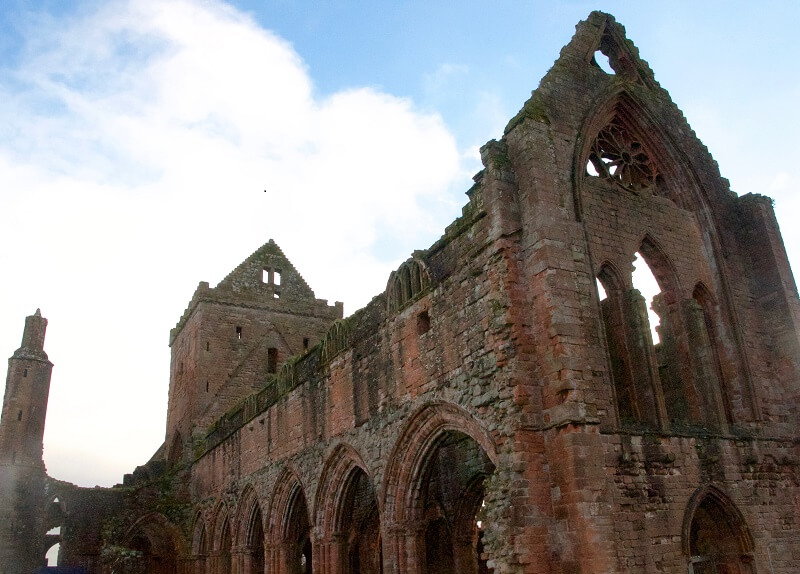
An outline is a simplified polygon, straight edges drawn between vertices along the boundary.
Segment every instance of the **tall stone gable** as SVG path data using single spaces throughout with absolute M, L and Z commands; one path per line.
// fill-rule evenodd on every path
M 389 276 L 386 290 L 349 318 L 315 298 L 273 242 L 264 246 L 213 289 L 202 282 L 172 334 L 170 401 L 165 447 L 114 489 L 80 489 L 53 480 L 48 486 L 66 506 L 60 564 L 99 573 L 114 567 L 153 573 L 586 573 L 787 573 L 800 571 L 798 409 L 800 342 L 798 296 L 769 198 L 731 193 L 715 162 L 612 16 L 593 11 L 501 137 L 480 148 L 484 168 L 476 175 L 462 214 L 430 248 L 416 251 Z M 634 283 L 633 267 L 649 267 L 661 292 L 649 304 Z M 648 305 L 659 319 L 653 333 Z

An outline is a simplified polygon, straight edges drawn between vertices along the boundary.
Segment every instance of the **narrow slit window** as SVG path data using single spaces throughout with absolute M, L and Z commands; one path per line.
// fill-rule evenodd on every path
M 303 341 L 303 349 L 306 350 L 309 348 L 309 338 L 304 338 Z
M 417 331 L 419 335 L 426 333 L 430 328 L 430 318 L 427 310 L 420 313 L 417 318 Z
M 210 344 L 208 341 L 206 344 L 206 351 L 209 351 L 210 349 Z
M 276 373 L 277 371 L 278 356 L 278 352 L 277 348 L 272 348 L 268 348 L 268 362 L 267 369 L 268 373 Z
M 23 378 L 26 378 L 28 374 L 28 370 L 26 367 L 23 372 Z
M 23 412 L 21 409 L 18 413 L 17 421 L 22 421 L 23 413 Z
M 206 381 L 205 390 L 207 394 L 209 391 L 209 383 L 210 382 Z
M 243 339 L 242 338 L 242 327 L 240 326 L 236 326 L 236 338 L 239 340 Z

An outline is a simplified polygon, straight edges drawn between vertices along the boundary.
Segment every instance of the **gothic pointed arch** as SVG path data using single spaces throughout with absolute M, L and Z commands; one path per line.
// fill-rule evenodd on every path
M 638 251 L 652 272 L 663 294 L 669 299 L 668 303 L 672 303 L 679 298 L 682 292 L 679 277 L 673 262 L 661 245 L 659 241 L 654 234 L 647 232 L 641 239 Z
M 352 446 L 340 443 L 332 451 L 326 461 L 320 479 L 315 502 L 316 525 L 329 551 L 321 558 L 323 562 L 322 569 L 326 572 L 359 573 L 379 573 L 382 568 L 381 535 L 381 520 L 373 481 L 362 458 Z
M 411 417 L 395 444 L 384 476 L 383 505 L 387 527 L 415 525 L 416 536 L 411 539 L 394 539 L 389 546 L 392 560 L 399 571 L 454 572 L 482 572 L 486 567 L 486 559 L 478 547 L 477 515 L 465 512 L 460 505 L 466 498 L 475 498 L 476 489 L 493 473 L 497 463 L 497 452 L 493 438 L 477 421 L 459 407 L 446 403 L 432 403 L 423 407 Z M 481 495 L 481 504 L 470 504 L 470 510 L 476 512 L 484 502 Z M 462 536 L 464 532 L 472 532 L 469 537 Z
M 360 469 L 366 473 L 366 466 L 362 458 L 352 446 L 344 443 L 340 443 L 334 447 L 328 456 L 321 472 L 314 504 L 316 525 L 323 532 L 333 532 L 341 526 L 341 510 L 339 502 L 341 501 L 343 484 L 347 481 L 348 477 L 354 470 Z
M 311 520 L 304 488 L 296 472 L 287 466 L 280 474 L 272 496 L 267 514 L 268 533 L 270 546 L 269 567 L 274 570 L 294 574 L 310 573 L 312 569 L 313 553 Z
M 262 512 L 258 496 L 254 488 L 248 484 L 242 492 L 237 513 L 235 538 L 237 547 L 241 549 L 244 573 L 248 574 L 263 573 L 265 556 L 265 538 Z
M 414 256 L 401 264 L 399 268 L 391 273 L 386 287 L 387 309 L 390 314 L 395 313 L 417 298 L 422 293 L 428 289 L 431 283 L 430 276 L 426 263 L 420 257 Z
M 691 497 L 684 515 L 682 534 L 682 547 L 691 572 L 738 572 L 744 574 L 754 574 L 754 541 L 743 515 L 729 497 L 715 486 L 710 485 L 698 489 Z
M 215 506 L 212 516 L 213 520 L 211 523 L 211 550 L 212 558 L 209 559 L 216 571 L 226 572 L 230 571 L 232 563 L 232 549 L 233 545 L 230 513 L 224 500 L 219 500 Z
M 257 494 L 252 485 L 248 484 L 244 488 L 239 498 L 239 502 L 236 515 L 235 544 L 237 545 L 248 544 L 248 539 L 252 533 L 252 520 L 255 513 L 260 513 L 260 507 Z
M 496 465 L 496 446 L 490 434 L 464 410 L 453 404 L 436 402 L 425 405 L 410 417 L 392 450 L 385 474 L 385 484 L 382 495 L 383 507 L 388 519 L 395 521 L 405 519 L 414 502 L 410 500 L 412 484 L 419 479 L 422 472 L 421 464 L 430 453 L 432 447 L 449 431 L 455 431 L 468 436 L 477 443 L 486 454 L 492 464 Z
M 723 365 L 723 358 L 726 352 L 720 336 L 722 324 L 718 302 L 711 290 L 700 280 L 693 289 L 691 302 L 694 321 L 692 321 L 690 336 L 690 343 L 694 349 L 702 374 L 707 380 L 706 388 L 719 395 L 716 400 L 719 411 L 718 415 L 725 424 L 734 423 L 733 408 L 731 401 L 731 390 L 728 382 L 730 377 L 726 375 Z M 725 362 L 736 364 L 736 359 L 730 358 Z
M 604 260 L 599 266 L 596 276 L 602 285 L 607 294 L 614 291 L 621 291 L 626 288 L 626 282 L 623 274 L 616 263 L 610 260 Z
M 49 530 L 55 527 L 62 525 L 66 516 L 66 502 L 58 495 L 52 495 L 49 499 L 45 512 L 46 528 Z
M 610 192 L 641 194 L 665 197 L 687 211 L 708 213 L 707 200 L 690 165 L 685 161 L 681 152 L 640 99 L 623 85 L 614 84 L 589 113 L 580 132 L 582 136 L 575 150 L 575 193 L 576 219 L 583 220 L 582 193 L 586 184 L 603 186 Z
M 336 356 L 347 348 L 349 343 L 350 325 L 350 321 L 342 319 L 338 319 L 331 324 L 325 335 L 322 342 L 321 357 L 321 361 L 326 364 L 331 362 Z
M 209 543 L 210 541 L 208 531 L 207 521 L 202 511 L 198 511 L 195 515 L 194 520 L 191 551 L 192 555 L 204 559 L 209 553 Z
M 665 408 L 671 426 L 688 426 L 702 424 L 716 427 L 725 426 L 727 418 L 723 411 L 723 401 L 716 368 L 710 355 L 709 344 L 704 322 L 699 314 L 695 300 L 689 297 L 680 280 L 673 262 L 654 236 L 648 232 L 643 238 L 638 252 L 652 272 L 662 291 L 652 299 L 652 310 L 659 317 L 658 340 L 655 349 L 659 383 L 663 392 Z
M 626 280 L 615 263 L 607 260 L 601 264 L 596 274 L 597 280 L 605 293 L 605 298 L 600 299 L 600 315 L 603 334 L 605 339 L 611 377 L 613 381 L 614 396 L 617 409 L 617 418 L 620 423 L 627 425 L 643 423 L 647 418 L 643 410 L 644 399 L 642 391 L 636 383 L 636 370 L 632 360 L 631 344 L 628 331 L 626 294 L 629 290 Z
M 152 512 L 142 516 L 131 525 L 124 536 L 126 547 L 141 553 L 141 558 L 146 572 L 154 574 L 176 574 L 178 570 L 178 562 L 186 556 L 186 545 L 180 528 L 173 524 L 162 514 Z
M 218 533 L 221 527 L 222 523 L 228 519 L 228 509 L 224 499 L 219 499 L 213 506 L 211 511 L 208 516 L 208 533 L 210 536 L 210 544 L 212 549 L 216 549 L 218 540 Z

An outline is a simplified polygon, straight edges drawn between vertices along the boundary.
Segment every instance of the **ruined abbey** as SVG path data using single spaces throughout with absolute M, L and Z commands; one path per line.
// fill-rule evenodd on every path
M 222 574 L 593 573 L 789 574 L 800 571 L 800 311 L 798 295 L 769 197 L 733 194 L 709 153 L 613 17 L 596 11 L 577 26 L 576 34 L 498 141 L 488 142 L 461 215 L 432 246 L 416 251 L 389 276 L 385 291 L 351 317 L 319 298 L 272 239 L 213 287 L 201 281 L 170 336 L 171 368 L 165 441 L 152 458 L 112 488 L 81 488 L 47 476 L 42 460 L 42 439 L 52 365 L 44 350 L 46 320 L 37 312 L 26 320 L 22 345 L 10 358 L 0 429 L 0 574 L 34 574 L 50 546 L 60 543 L 58 571 L 80 573 Z M 651 302 L 660 324 L 652 334 L 647 302 L 631 280 L 635 261 L 650 268 L 661 291 Z M 613 73 L 597 65 L 606 57 Z

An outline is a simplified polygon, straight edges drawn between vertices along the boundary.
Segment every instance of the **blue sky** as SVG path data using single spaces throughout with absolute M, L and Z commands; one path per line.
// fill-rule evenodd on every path
M 797 173 L 800 85 L 795 34 L 800 2 L 689 2 L 240 2 L 153 0 L 69 3 L 7 0 L 0 9 L 0 270 L 0 350 L 9 356 L 19 344 L 24 317 L 39 307 L 50 322 L 46 347 L 55 365 L 45 440 L 45 462 L 53 476 L 86 485 L 111 484 L 149 458 L 163 440 L 169 365 L 167 337 L 200 280 L 214 284 L 270 237 L 278 242 L 321 299 L 344 301 L 348 315 L 384 289 L 389 273 L 415 249 L 428 247 L 460 211 L 473 174 L 480 168 L 477 148 L 499 136 L 574 33 L 575 24 L 595 8 L 614 14 L 713 155 L 737 193 L 757 192 L 773 196 L 793 266 L 800 266 L 800 232 L 792 219 L 799 207 Z

